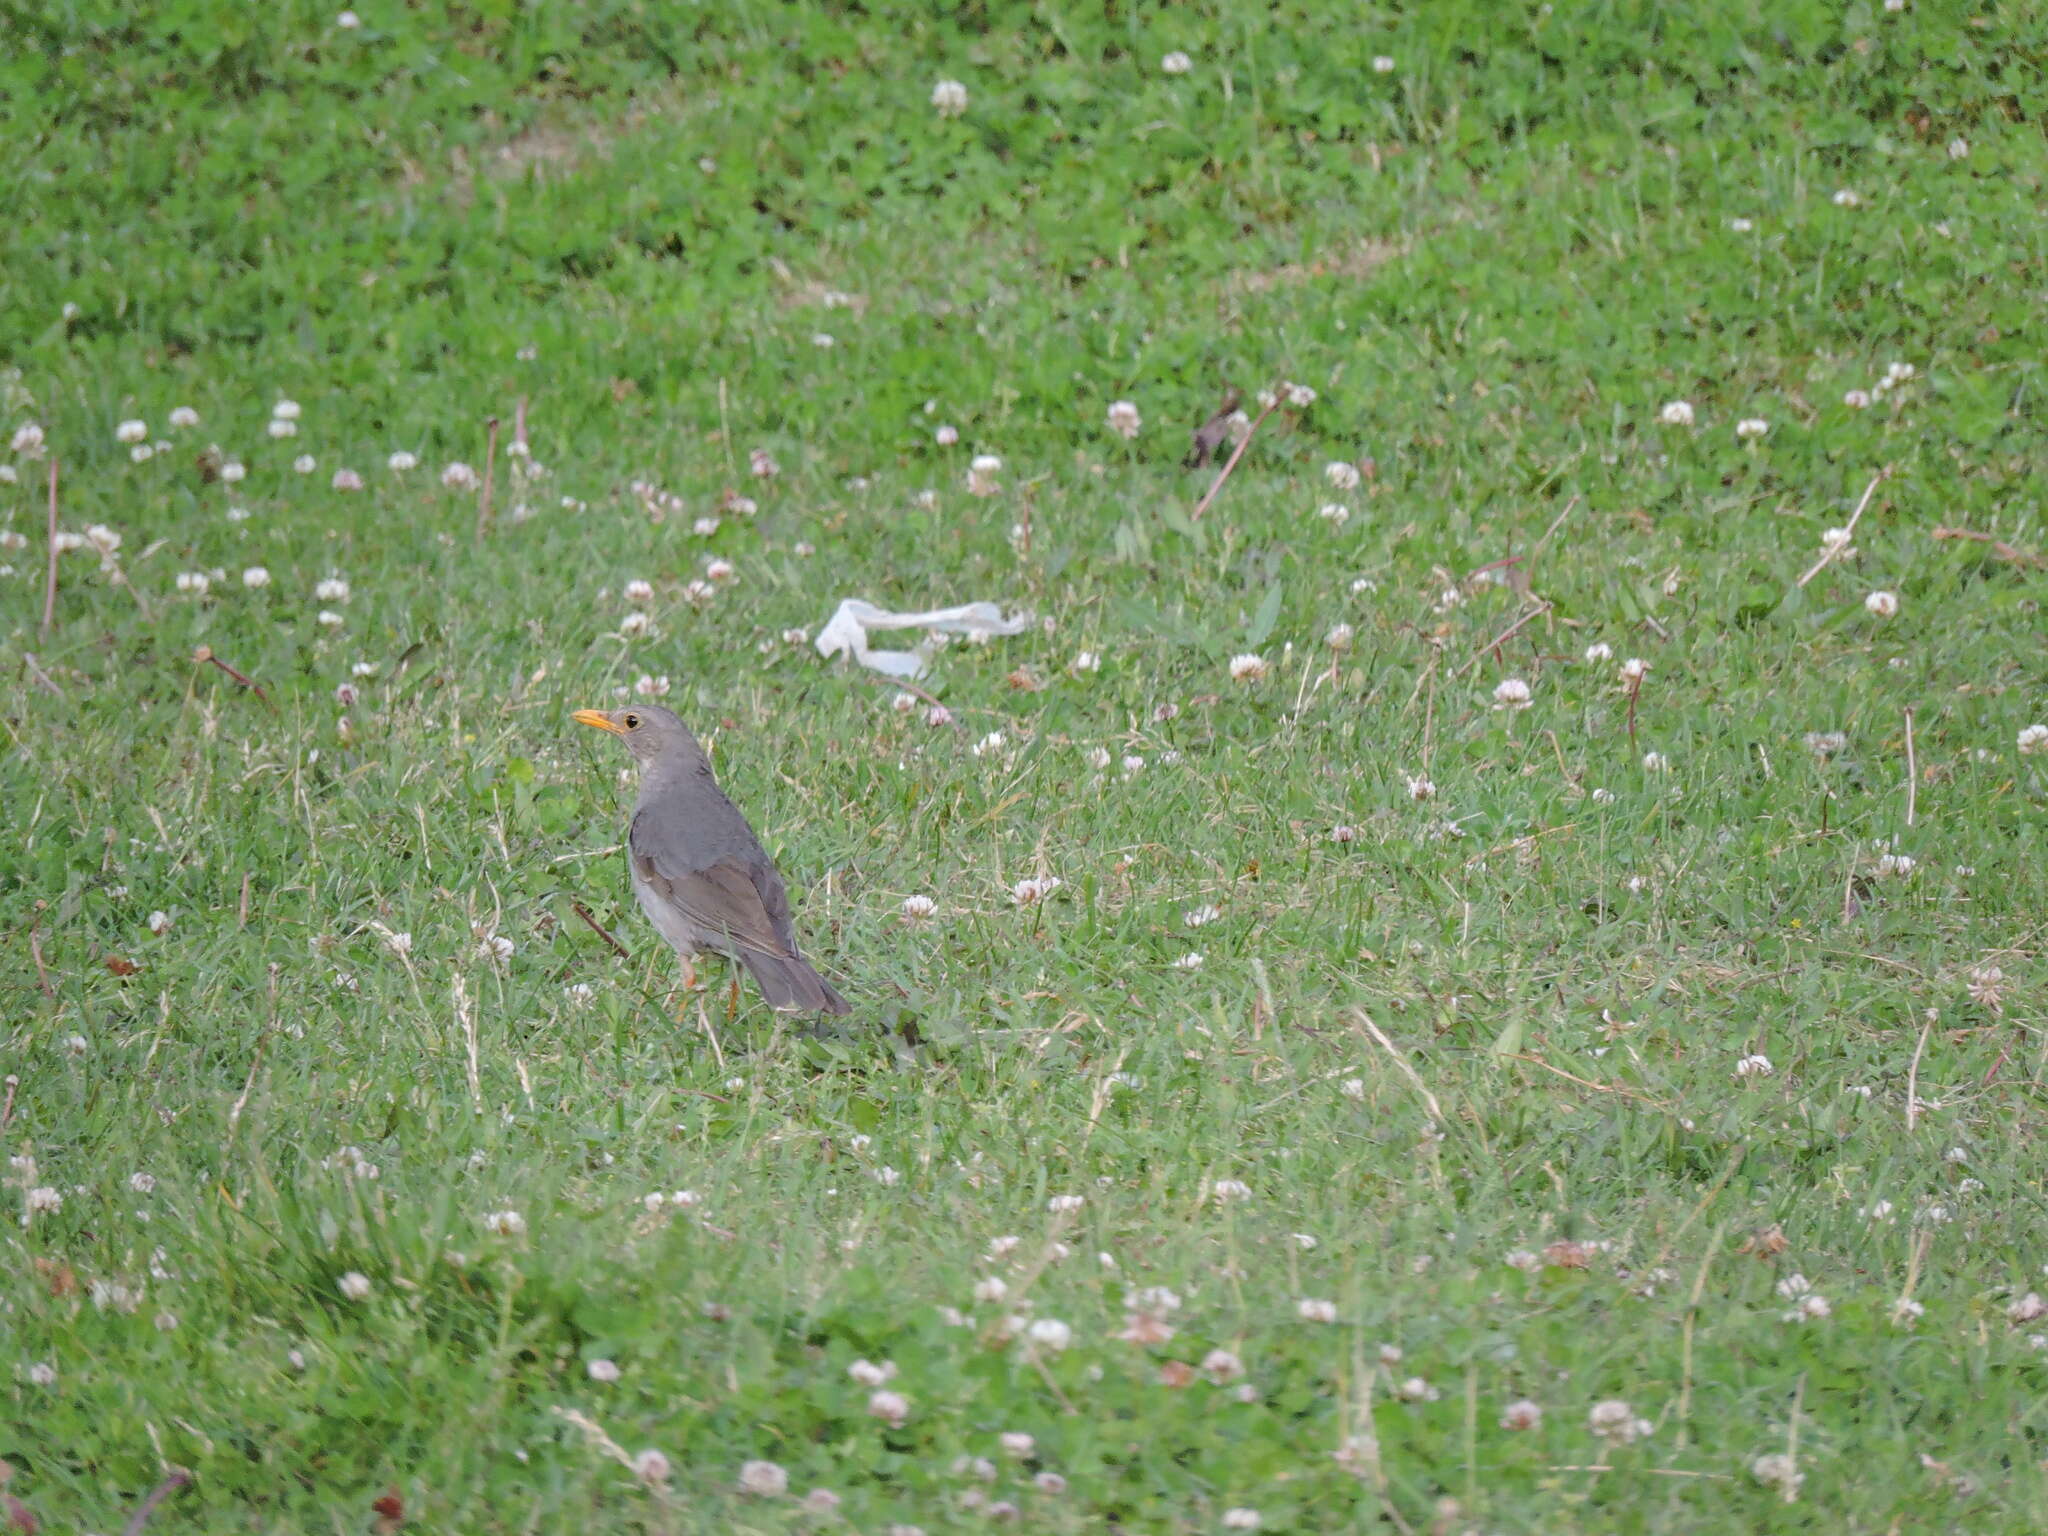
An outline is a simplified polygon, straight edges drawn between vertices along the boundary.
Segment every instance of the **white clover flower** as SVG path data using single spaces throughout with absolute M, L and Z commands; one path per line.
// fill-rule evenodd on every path
M 168 422 L 171 427 L 181 429 L 197 426 L 200 419 L 196 410 L 189 406 L 181 406 L 172 409 L 169 413 Z
M 480 477 L 472 467 L 461 461 L 453 461 L 444 468 L 441 475 L 441 482 L 444 488 L 461 492 L 475 491 L 480 485 Z
M 386 463 L 389 470 L 402 473 L 416 468 L 419 461 L 414 453 L 403 449 L 393 451 L 388 455 Z
M 1792 1455 L 1785 1453 L 1767 1453 L 1756 1456 L 1750 1464 L 1751 1475 L 1760 1484 L 1775 1489 L 1788 1496 L 1795 1493 L 1804 1481 L 1804 1475 L 1798 1472 Z
M 1212 1185 L 1212 1195 L 1218 1204 L 1227 1204 L 1249 1200 L 1253 1194 L 1250 1186 L 1242 1181 L 1231 1179 L 1219 1179 Z
M 1028 1343 L 1037 1349 L 1049 1354 L 1056 1354 L 1066 1349 L 1072 1342 L 1072 1331 L 1070 1326 L 1064 1322 L 1053 1318 L 1040 1318 L 1032 1320 L 1025 1328 L 1024 1335 Z
M 1050 1197 L 1047 1201 L 1046 1208 L 1049 1213 L 1057 1215 L 1074 1213 L 1082 1209 L 1086 1204 L 1085 1196 L 1074 1194 L 1063 1194 Z
M 1666 403 L 1661 407 L 1658 416 L 1660 423 L 1667 425 L 1689 427 L 1695 423 L 1695 414 L 1693 406 L 1685 400 L 1674 400 Z
M 146 423 L 138 418 L 121 421 L 117 426 L 115 434 L 117 442 L 128 444 L 145 442 L 149 436 L 149 429 Z
M 104 558 L 111 558 L 122 546 L 122 535 L 104 524 L 94 524 L 87 527 L 83 536 L 86 542 Z
M 634 610 L 621 617 L 618 632 L 622 637 L 629 638 L 644 636 L 651 631 L 652 621 L 646 613 Z
M 620 1367 L 612 1360 L 603 1358 L 594 1358 L 587 1362 L 586 1369 L 587 1376 L 593 1381 L 603 1384 L 613 1384 L 621 1379 Z
M 1875 874 L 1880 878 L 1897 878 L 1901 879 L 1909 877 L 1917 867 L 1917 861 L 1912 856 L 1887 852 L 1878 858 L 1874 867 Z
M 1669 771 L 1670 763 L 1667 755 L 1654 751 L 1643 754 L 1642 765 L 1644 771 L 1652 773 L 1661 773 Z
M 1318 509 L 1318 517 L 1337 527 L 1342 527 L 1349 519 L 1352 514 L 1348 505 L 1333 502 L 1322 504 Z
M 706 578 L 715 582 L 731 579 L 737 570 L 731 561 L 721 558 L 715 558 L 707 562 L 705 569 Z
M 1631 657 L 1624 662 L 1619 670 L 1620 679 L 1625 684 L 1632 686 L 1639 685 L 1647 676 L 1649 665 L 1646 660 L 1638 657 Z
M 1221 1517 L 1221 1527 L 1226 1530 L 1258 1530 L 1262 1523 L 1262 1516 L 1257 1509 L 1246 1507 L 1234 1507 L 1224 1510 Z
M 209 591 L 210 580 L 205 572 L 179 572 L 175 579 L 176 590 L 180 593 L 203 596 Z
M 252 566 L 245 569 L 242 574 L 242 581 L 245 588 L 255 590 L 267 587 L 270 583 L 270 574 L 264 566 Z
M 1583 654 L 1585 661 L 1590 664 L 1605 663 L 1613 658 L 1612 646 L 1604 642 L 1596 642 L 1587 647 Z
M 1532 702 L 1532 690 L 1525 680 L 1518 678 L 1507 678 L 1500 682 L 1493 691 L 1494 707 L 1498 709 L 1520 710 L 1529 707 Z
M 1749 440 L 1761 438 L 1769 432 L 1769 422 L 1760 418 L 1746 418 L 1738 421 L 1735 427 L 1735 434 L 1738 440 Z
M 1542 1410 L 1539 1404 L 1526 1398 L 1508 1403 L 1504 1408 L 1498 1422 L 1500 1427 L 1512 1431 L 1525 1431 L 1541 1426 Z
M 1355 464 L 1345 461 L 1331 461 L 1325 465 L 1324 477 L 1333 488 L 1341 492 L 1347 492 L 1357 488 L 1361 482 L 1360 472 Z
M 1895 360 L 1887 366 L 1884 378 L 1885 384 L 1894 386 L 1911 381 L 1917 377 L 1917 368 L 1913 364 Z
M 1305 1321 L 1323 1324 L 1334 1324 L 1337 1318 L 1337 1310 L 1334 1302 L 1325 1299 L 1311 1298 L 1300 1298 L 1296 1305 L 1297 1316 Z
M 2024 727 L 2018 732 L 2016 743 L 2018 751 L 2023 755 L 2036 755 L 2048 753 L 2048 724 L 2036 723 Z
M 893 1428 L 901 1427 L 909 1415 L 909 1402 L 901 1393 L 891 1390 L 877 1390 L 868 1398 L 867 1411 L 869 1415 L 883 1421 Z
M 985 1303 L 999 1303 L 1008 1297 L 1008 1285 L 998 1276 L 988 1276 L 977 1282 L 973 1288 L 972 1294 L 975 1301 Z
M 1017 906 L 1028 906 L 1038 903 L 1064 884 L 1058 876 L 1024 878 L 1011 887 L 1011 896 Z
M 295 421 L 287 418 L 274 418 L 267 423 L 267 433 L 271 438 L 281 440 L 296 436 L 298 429 Z
M 738 1485 L 741 1492 L 758 1497 L 781 1497 L 788 1492 L 789 1478 L 787 1471 L 778 1464 L 763 1460 L 748 1460 L 740 1470 Z
M 1824 1296 L 1817 1293 L 1808 1293 L 1799 1298 L 1795 1305 L 1785 1316 L 1785 1321 L 1801 1323 L 1820 1320 L 1831 1316 L 1831 1306 Z
M 1164 55 L 1159 63 L 1163 73 L 1175 76 L 1188 74 L 1192 69 L 1192 61 L 1189 55 L 1182 51 L 1172 51 Z
M 357 1271 L 349 1271 L 342 1275 L 337 1283 L 338 1290 L 345 1299 L 356 1301 L 364 1300 L 371 1294 L 372 1284 L 367 1276 Z
M 295 421 L 301 416 L 301 408 L 297 402 L 289 399 L 280 399 L 274 405 L 271 412 L 273 419 Z
M 1270 671 L 1269 663 L 1259 654 L 1246 653 L 1234 656 L 1229 663 L 1229 674 L 1233 681 L 1259 682 L 1266 678 Z
M 1142 427 L 1142 418 L 1137 406 L 1129 400 L 1118 400 L 1108 406 L 1106 416 L 1108 427 L 1126 440 L 1135 439 Z
M 1371 67 L 1375 73 L 1384 74 L 1393 72 L 1397 66 L 1394 57 L 1383 55 L 1378 55 L 1373 58 Z
M 1739 1059 L 1734 1070 L 1738 1078 L 1757 1077 L 1767 1077 L 1773 1075 L 1775 1069 L 1768 1057 L 1761 1054 L 1748 1054 Z
M 1869 593 L 1864 600 L 1864 607 L 1872 615 L 1882 620 L 1889 620 L 1898 614 L 1900 607 L 1900 601 L 1896 593 L 1885 590 L 1877 590 Z
M 1596 1403 L 1588 1413 L 1589 1426 L 1594 1433 L 1616 1444 L 1626 1444 L 1649 1435 L 1653 1431 L 1650 1422 L 1637 1416 L 1626 1400 L 1610 1399 Z
M 1305 409 L 1312 405 L 1318 397 L 1314 389 L 1304 384 L 1290 383 L 1284 386 L 1284 393 L 1288 404 L 1297 409 Z
M 1737 233 L 1750 233 L 1754 227 L 1754 223 L 1751 218 L 1738 216 L 1729 220 L 1728 226 L 1731 231 Z
M 339 577 L 329 577 L 321 580 L 316 586 L 315 596 L 319 602 L 347 602 L 352 594 L 350 584 L 346 579 Z
M 230 459 L 222 463 L 219 472 L 219 477 L 223 483 L 230 484 L 238 483 L 246 477 L 246 467 L 239 461 Z
M 962 115 L 967 109 L 969 97 L 965 85 L 955 80 L 943 79 L 933 85 L 929 102 L 941 117 L 956 117 Z
M 937 446 L 948 447 L 956 445 L 959 440 L 959 433 L 957 428 L 949 424 L 942 424 L 934 431 L 934 440 Z
M 152 934 L 160 935 L 167 931 L 172 925 L 172 919 L 169 914 L 161 910 L 153 910 L 148 916 L 146 923 Z
M 10 449 L 15 455 L 26 458 L 39 457 L 44 449 L 46 440 L 44 428 L 40 424 L 31 422 L 19 426 L 12 435 Z
M 1836 190 L 1831 200 L 1835 206 L 1852 209 L 1860 206 L 1862 202 L 1861 195 L 1849 187 Z
M 365 483 L 362 475 L 353 469 L 344 467 L 336 470 L 331 479 L 331 489 L 344 492 L 356 492 L 364 489 Z
M 901 912 L 904 919 L 909 922 L 918 922 L 928 920 L 936 914 L 938 906 L 935 900 L 927 895 L 915 894 L 905 898 L 901 905 Z
M 983 454 L 975 457 L 971 462 L 967 478 L 967 490 L 973 495 L 986 498 L 997 494 L 1001 484 L 994 478 L 1002 469 L 1002 461 L 997 455 Z
M 1874 401 L 1870 391 L 1858 388 L 1852 388 L 1844 393 L 1842 400 L 1844 405 L 1852 409 L 1860 410 L 1869 408 Z
M 27 1216 L 54 1213 L 62 1209 L 63 1201 L 62 1193 L 53 1186 L 36 1186 L 26 1190 L 24 1195 L 25 1225 Z
M 1339 622 L 1327 631 L 1324 638 L 1326 644 L 1331 650 L 1342 651 L 1350 649 L 1355 639 L 1355 629 L 1351 624 Z

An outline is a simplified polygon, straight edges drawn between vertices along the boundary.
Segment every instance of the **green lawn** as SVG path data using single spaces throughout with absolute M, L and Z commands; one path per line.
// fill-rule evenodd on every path
M 2 1512 L 108 1536 L 178 1467 L 149 1532 L 945 1532 L 989 1525 L 1072 1532 L 2031 1532 L 2048 1504 L 2048 1048 L 2039 956 L 2048 926 L 2048 534 L 2040 515 L 2046 10 L 2034 4 L 1179 6 L 364 3 L 353 27 L 323 7 L 76 3 L 16 16 L 0 71 L 0 464 L 0 1019 Z M 790 882 L 806 951 L 856 1005 L 829 1028 L 771 1014 L 715 962 L 677 1023 L 674 964 L 626 889 L 624 754 L 567 717 L 649 695 L 691 720 Z M 1034 616 L 1023 634 L 940 649 L 914 695 L 807 643 L 848 597 L 909 609 L 989 599 Z M 1219 492 L 1179 461 L 1222 396 L 1290 385 Z M 51 461 L 60 493 L 55 624 L 41 632 Z

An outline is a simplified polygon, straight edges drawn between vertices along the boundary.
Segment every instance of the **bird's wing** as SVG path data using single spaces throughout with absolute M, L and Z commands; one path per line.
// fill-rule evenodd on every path
M 708 935 L 725 935 L 736 947 L 783 958 L 796 955 L 787 896 L 781 880 L 758 847 L 726 854 L 700 865 L 651 829 L 648 817 L 636 814 L 629 836 L 630 854 L 639 877 L 676 908 L 690 925 Z

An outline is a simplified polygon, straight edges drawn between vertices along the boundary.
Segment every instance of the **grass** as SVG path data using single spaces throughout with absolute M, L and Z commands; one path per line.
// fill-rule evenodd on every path
M 61 466 L 61 527 L 121 537 L 60 557 L 55 627 L 41 635 L 44 457 L 0 487 L 1 681 L 8 1237 L 0 1277 L 0 1445 L 10 1496 L 53 1529 L 117 1530 L 172 1466 L 191 1472 L 151 1531 L 967 1528 L 1003 1511 L 1038 1530 L 1305 1531 L 2032 1531 L 2044 1488 L 2041 948 L 2048 762 L 2019 743 L 2048 712 L 2036 471 L 2042 131 L 2017 91 L 2048 53 L 2037 7 L 1479 7 L 961 7 L 366 6 L 357 29 L 291 0 L 266 8 L 68 6 L 36 17 L 0 73 L 15 158 L 0 249 L 0 427 L 39 423 Z M 647 678 L 695 725 L 790 880 L 807 949 L 858 1006 L 815 1033 L 711 982 L 679 1028 L 666 1010 L 675 971 L 625 890 L 623 757 L 566 720 Z M 852 595 L 903 608 L 993 598 L 1043 619 L 1022 636 L 942 650 L 926 682 L 952 722 L 792 640 Z M 1288 379 L 1317 395 L 1268 419 L 1206 517 L 1184 444 L 1224 392 Z M 491 525 L 441 468 L 483 463 L 498 418 Z M 855 1361 L 892 1362 L 906 1417 L 875 1416 Z M 1797 583 L 1882 469 L 1848 557 Z M 784 1468 L 786 1494 L 740 1492 L 747 1460 Z M 996 496 L 966 493 L 974 454 L 1002 457 Z M 1367 457 L 1370 478 L 1333 490 L 1324 465 Z M 174 446 L 134 463 L 118 421 Z M 523 398 L 533 459 L 505 452 Z

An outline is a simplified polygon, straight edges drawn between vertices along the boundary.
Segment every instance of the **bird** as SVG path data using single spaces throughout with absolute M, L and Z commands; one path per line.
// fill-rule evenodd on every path
M 796 942 L 785 885 L 746 818 L 717 784 L 709 759 L 687 724 L 666 708 L 648 705 L 609 711 L 586 709 L 573 712 L 575 722 L 618 736 L 640 768 L 640 787 L 627 838 L 631 886 L 642 910 L 683 962 L 685 990 L 694 983 L 694 955 L 708 950 L 736 958 L 751 973 L 770 1007 L 778 1011 L 847 1014 L 851 1006 L 803 957 Z

